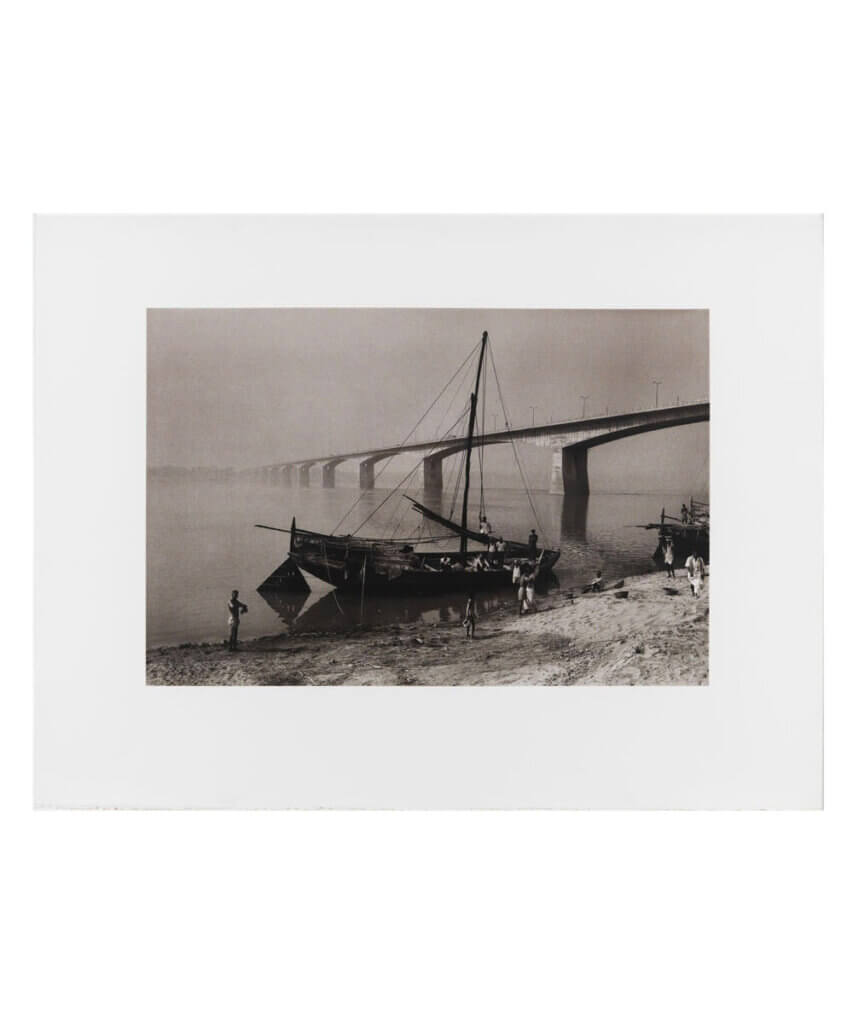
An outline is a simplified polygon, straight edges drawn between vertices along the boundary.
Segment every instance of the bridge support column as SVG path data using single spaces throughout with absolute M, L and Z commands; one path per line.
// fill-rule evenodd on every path
M 292 486 L 292 471 L 293 467 L 288 465 L 282 467 L 282 481 L 284 485 L 289 487 Z
M 588 450 L 585 446 L 574 445 L 554 449 L 553 454 L 550 493 L 554 494 L 577 495 L 589 495 L 588 462 Z
M 374 469 L 375 463 L 371 460 L 365 460 L 359 464 L 359 485 L 361 490 L 374 490 L 375 474 Z
M 440 493 L 443 488 L 442 458 L 431 457 L 424 460 L 423 464 L 424 486 L 424 492 Z
M 299 466 L 299 487 L 310 487 L 310 474 L 311 464 L 304 464 Z
M 322 466 L 322 486 L 325 488 L 335 488 L 335 471 L 337 463 L 327 463 Z

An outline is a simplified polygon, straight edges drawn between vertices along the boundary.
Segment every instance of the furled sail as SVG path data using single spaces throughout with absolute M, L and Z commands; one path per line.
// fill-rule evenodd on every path
M 416 510 L 426 518 L 439 524 L 454 533 L 461 536 L 465 536 L 470 540 L 478 541 L 488 544 L 488 538 L 482 534 L 468 529 L 464 529 L 458 524 L 423 505 L 410 497 L 406 496 Z

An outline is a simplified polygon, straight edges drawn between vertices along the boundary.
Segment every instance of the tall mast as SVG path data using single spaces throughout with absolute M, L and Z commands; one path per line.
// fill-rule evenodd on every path
M 461 538 L 461 551 L 464 555 L 467 551 L 467 522 L 472 444 L 476 420 L 477 403 L 485 351 L 488 340 L 488 331 L 483 331 L 481 346 L 476 377 L 475 389 L 471 396 L 466 450 L 465 471 L 465 478 L 461 518 L 462 533 Z

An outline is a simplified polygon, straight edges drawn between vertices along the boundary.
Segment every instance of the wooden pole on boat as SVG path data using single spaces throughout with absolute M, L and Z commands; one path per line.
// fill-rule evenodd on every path
M 461 516 L 461 552 L 463 556 L 467 551 L 467 520 L 471 457 L 473 435 L 476 421 L 476 411 L 481 375 L 488 336 L 488 331 L 483 331 L 475 385 L 475 389 L 471 396 L 466 452 L 465 471 L 465 478 Z

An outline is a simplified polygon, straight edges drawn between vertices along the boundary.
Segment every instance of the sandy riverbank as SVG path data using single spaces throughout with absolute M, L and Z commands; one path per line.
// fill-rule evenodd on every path
M 161 685 L 708 685 L 708 579 L 701 598 L 694 598 L 682 569 L 671 595 L 664 572 L 625 580 L 626 598 L 617 597 L 615 591 L 577 596 L 573 603 L 559 591 L 540 598 L 537 611 L 519 618 L 511 606 L 483 616 L 477 623 L 476 638 L 470 642 L 459 624 L 387 626 L 356 630 L 348 634 L 300 633 L 247 641 L 233 654 L 220 645 L 188 645 L 147 651 L 147 683 Z

